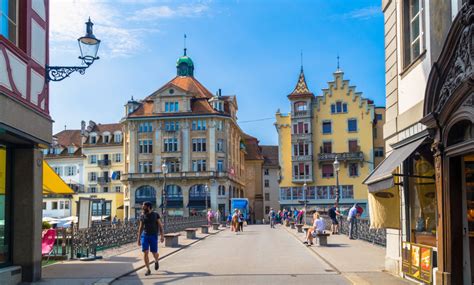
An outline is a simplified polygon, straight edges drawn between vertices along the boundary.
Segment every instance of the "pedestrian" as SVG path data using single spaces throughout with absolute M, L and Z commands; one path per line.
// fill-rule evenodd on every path
M 338 216 L 340 216 L 340 213 L 337 211 L 338 203 L 336 202 L 333 207 L 332 207 L 328 210 L 328 214 L 331 220 L 332 224 L 331 226 L 332 234 L 339 234 L 339 223 L 337 217 Z
M 358 211 L 357 209 L 358 205 L 356 202 L 350 209 L 348 215 L 348 219 L 347 217 L 349 224 L 349 239 L 354 239 L 354 230 L 356 233 L 357 229 L 357 221 Z
M 239 211 L 239 218 L 238 222 L 239 222 L 238 228 L 239 226 L 239 231 L 243 232 L 243 226 L 245 219 L 245 218 L 242 212 Z
M 238 227 L 238 221 L 239 217 L 238 216 L 238 210 L 236 209 L 235 208 L 234 213 L 232 216 L 232 225 L 231 230 L 236 232 L 237 235 Z
M 151 202 L 144 202 L 142 206 L 143 213 L 140 217 L 139 221 L 139 225 L 137 241 L 138 246 L 141 246 L 143 254 L 145 265 L 147 269 L 145 275 L 147 276 L 151 274 L 149 262 L 149 252 L 151 251 L 155 260 L 155 270 L 159 269 L 158 239 L 158 235 L 161 234 L 160 241 L 162 244 L 164 241 L 164 235 L 163 226 L 159 214 L 153 211 Z
M 283 214 L 281 210 L 279 210 L 277 214 L 277 223 L 282 224 L 282 216 Z
M 214 215 L 214 219 L 216 223 L 220 223 L 221 221 L 220 222 L 221 217 L 220 212 L 221 211 L 217 210 Z
M 276 214 L 273 208 L 271 208 L 269 214 L 269 219 L 271 228 L 275 228 Z
M 208 209 L 207 215 L 208 225 L 212 225 L 213 220 L 214 216 L 214 214 L 212 210 L 213 209 Z
M 117 216 L 115 215 L 112 221 L 113 224 L 116 224 L 117 222 Z
M 300 210 L 302 211 L 299 211 L 296 219 L 297 220 L 297 224 L 303 224 L 303 220 L 304 210 Z
M 307 232 L 306 239 L 303 243 L 309 246 L 314 244 L 313 239 L 319 234 L 323 234 L 325 229 L 325 225 L 324 221 L 318 212 L 313 213 L 313 226 L 309 228 Z
M 230 228 L 231 226 L 231 231 L 232 229 L 232 215 L 230 212 L 229 215 L 227 217 L 227 223 Z

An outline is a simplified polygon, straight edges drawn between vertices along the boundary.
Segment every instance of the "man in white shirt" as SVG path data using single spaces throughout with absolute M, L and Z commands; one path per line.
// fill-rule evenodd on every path
M 357 223 L 356 225 L 357 215 L 358 213 L 357 208 L 358 204 L 356 202 L 351 209 L 350 207 L 350 209 L 348 215 L 348 221 L 350 222 L 349 229 L 349 239 L 354 239 L 353 235 L 354 231 L 354 227 L 357 232 Z

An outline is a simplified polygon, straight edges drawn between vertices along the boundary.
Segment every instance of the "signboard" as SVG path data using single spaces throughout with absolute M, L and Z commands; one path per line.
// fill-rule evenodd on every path
M 407 275 L 424 282 L 430 284 L 432 283 L 433 252 L 432 247 L 426 246 L 424 245 L 406 242 L 402 242 L 402 271 Z
M 88 228 L 91 226 L 91 220 L 92 222 L 91 215 L 91 206 L 92 200 L 87 198 L 81 198 L 83 197 L 79 198 L 78 215 L 78 225 L 79 229 L 83 229 Z

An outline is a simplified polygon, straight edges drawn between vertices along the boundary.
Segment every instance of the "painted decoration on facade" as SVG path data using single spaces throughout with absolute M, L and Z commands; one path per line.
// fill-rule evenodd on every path
M 433 248 L 419 244 L 412 243 L 408 242 L 402 242 L 402 270 L 405 274 L 428 284 L 432 284 L 433 254 Z

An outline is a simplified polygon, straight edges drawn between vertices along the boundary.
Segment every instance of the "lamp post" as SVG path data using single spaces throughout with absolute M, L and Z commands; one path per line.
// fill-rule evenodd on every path
M 168 169 L 166 162 L 163 162 L 162 166 L 163 180 L 162 200 L 163 205 L 162 212 L 163 217 L 164 229 L 166 228 L 167 210 L 167 200 L 166 181 L 166 176 Z
M 304 215 L 303 220 L 304 218 L 304 224 L 306 224 L 306 218 L 307 202 L 307 185 L 306 181 L 303 185 L 303 190 L 304 206 Z
M 209 188 L 207 184 L 205 186 L 205 202 L 206 214 L 208 210 L 208 201 L 207 196 L 208 198 L 208 192 Z
M 338 208 L 338 212 L 340 212 L 340 207 L 339 203 L 340 199 L 340 189 L 339 184 L 338 175 L 340 168 L 340 164 L 336 155 L 335 159 L 334 163 L 333 161 L 334 170 L 336 174 L 336 201 Z
M 81 55 L 80 54 L 79 58 L 82 62 L 83 66 L 46 66 L 46 81 L 60 81 L 68 77 L 72 73 L 76 71 L 83 75 L 88 67 L 93 64 L 94 61 L 99 59 L 97 54 L 101 41 L 94 36 L 93 31 L 93 24 L 89 18 L 86 23 L 86 32 L 85 36 L 78 38 L 78 43 Z

